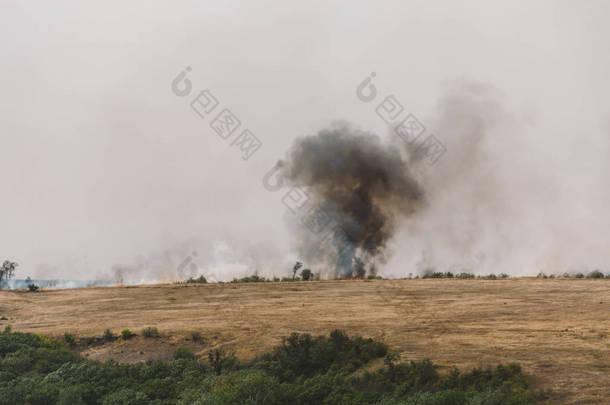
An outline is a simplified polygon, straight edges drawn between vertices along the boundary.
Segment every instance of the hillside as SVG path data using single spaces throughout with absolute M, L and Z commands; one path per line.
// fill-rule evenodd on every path
M 316 335 L 340 329 L 350 334 L 374 338 L 399 351 L 403 360 L 418 360 L 428 357 L 435 363 L 448 367 L 454 365 L 466 370 L 474 366 L 513 362 L 520 363 L 526 373 L 537 376 L 540 387 L 552 390 L 553 403 L 579 404 L 604 403 L 610 394 L 610 282 L 605 280 L 555 280 L 525 279 L 493 280 L 426 280 L 328 281 L 312 282 L 181 285 L 94 288 L 50 291 L 35 293 L 0 291 L 0 315 L 9 319 L 0 322 L 0 326 L 11 324 L 14 330 L 61 337 L 67 331 L 77 336 L 79 351 L 93 360 L 111 358 L 125 362 L 169 358 L 177 345 L 188 345 L 198 356 L 205 356 L 210 348 L 224 347 L 235 351 L 238 357 L 249 358 L 271 348 L 292 332 L 306 332 Z M 139 336 L 127 341 L 85 345 L 84 337 L 101 336 L 107 327 L 117 334 L 126 328 L 138 333 L 147 326 L 157 327 L 162 336 L 156 340 Z M 201 340 L 192 341 L 191 332 L 200 332 Z

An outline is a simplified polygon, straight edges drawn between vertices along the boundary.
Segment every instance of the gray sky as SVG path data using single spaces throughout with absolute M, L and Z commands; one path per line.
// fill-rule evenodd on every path
M 447 156 L 425 174 L 433 199 L 431 209 L 406 223 L 396 240 L 393 258 L 381 272 L 392 276 L 417 272 L 425 262 L 446 268 L 467 263 L 518 274 L 604 267 L 610 258 L 604 246 L 608 227 L 607 159 L 610 128 L 610 60 L 609 3 L 604 1 L 439 1 L 331 2 L 239 1 L 155 2 L 3 1 L 0 6 L 0 149 L 2 153 L 0 216 L 0 259 L 19 261 L 18 276 L 91 278 L 110 273 L 114 265 L 137 267 L 134 280 L 171 278 L 176 264 L 195 249 L 201 271 L 221 279 L 257 269 L 264 274 L 285 274 L 296 257 L 281 192 L 268 192 L 260 180 L 298 136 L 315 132 L 337 120 L 345 120 L 360 128 L 386 136 L 388 127 L 375 113 L 375 105 L 356 98 L 356 87 L 373 71 L 380 96 L 393 95 L 448 147 Z M 247 161 L 208 126 L 213 116 L 201 120 L 188 105 L 192 98 L 173 95 L 170 82 L 188 65 L 194 92 L 208 88 L 264 145 Z M 455 107 L 464 115 L 492 117 L 476 156 L 459 140 L 468 138 L 473 128 L 452 122 Z M 470 96 L 464 82 L 484 86 L 483 96 Z M 471 209 L 487 194 L 494 194 L 481 211 Z M 455 236 L 469 233 L 468 242 Z M 470 188 L 477 178 L 480 189 Z

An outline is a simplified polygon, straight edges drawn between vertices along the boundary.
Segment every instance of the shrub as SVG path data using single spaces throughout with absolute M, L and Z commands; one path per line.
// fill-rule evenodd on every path
M 227 354 L 223 349 L 213 349 L 208 354 L 208 362 L 216 374 L 220 375 L 224 371 L 228 369 L 230 370 L 236 368 L 238 362 L 234 354 L 234 353 Z
M 504 279 L 511 277 L 508 274 L 504 273 L 500 273 L 498 277 Z
M 458 274 L 454 277 L 461 279 L 474 279 L 475 277 L 475 275 L 471 273 L 463 272 Z
M 61 392 L 58 399 L 57 405 L 86 405 L 80 394 L 74 389 L 69 389 Z
M 200 340 L 201 339 L 201 335 L 200 332 L 196 331 L 192 331 L 194 332 L 191 332 L 191 339 L 196 342 Z
M 530 405 L 534 403 L 528 390 L 528 383 L 519 366 L 510 364 L 492 369 L 476 369 L 466 374 L 454 369 L 448 373 L 437 373 L 437 367 L 430 360 L 402 363 L 381 344 L 361 337 L 351 338 L 341 331 L 334 331 L 330 335 L 314 337 L 306 334 L 293 334 L 285 339 L 284 343 L 249 363 L 239 364 L 235 358 L 221 350 L 210 352 L 210 366 L 194 361 L 194 354 L 184 346 L 175 351 L 174 361 L 118 365 L 116 361 L 87 361 L 67 348 L 62 343 L 31 334 L 16 333 L 0 334 L 0 404 L 121 405 L 168 404 L 227 405 L 239 404 L 294 405 L 320 404 L 331 405 L 345 404 L 364 405 L 501 405 Z M 364 368 L 370 361 L 385 358 L 382 365 Z
M 34 284 L 28 284 L 28 291 L 31 292 L 35 292 L 39 291 L 39 286 L 38 286 Z
M 146 338 L 157 338 L 160 336 L 158 331 L 156 327 L 145 327 L 141 332 L 142 336 Z
M 310 281 L 313 275 L 310 269 L 306 268 L 301 271 L 301 277 L 303 280 L 304 281 Z
M 71 348 L 75 346 L 76 344 L 74 335 L 69 333 L 65 333 L 63 338 L 64 340 Z
M 123 340 L 128 340 L 135 336 L 135 334 L 128 329 L 125 329 L 121 331 L 121 336 Z
M 124 388 L 110 394 L 106 396 L 103 402 L 103 405 L 145 405 L 150 403 L 150 400 L 147 395 L 143 392 L 128 388 Z
M 180 359 L 185 359 L 190 360 L 195 359 L 195 356 L 191 350 L 187 347 L 180 347 L 173 353 L 173 358 L 177 360 Z
M 465 275 L 468 273 L 465 273 L 455 274 L 449 271 L 447 272 L 438 272 L 426 271 L 421 277 L 425 279 L 430 278 L 470 278 L 468 277 L 462 277 L 460 276 Z
M 604 274 L 600 271 L 598 269 L 587 274 L 586 278 L 597 279 L 604 278 Z
M 187 280 L 186 279 L 186 283 L 207 283 L 207 279 L 202 275 L 197 278 L 194 278 L 192 277 Z
M 255 274 L 251 276 L 247 276 L 239 279 L 235 278 L 230 282 L 233 283 L 241 283 L 260 282 L 266 282 L 271 281 L 264 278 L 266 277 L 261 277 L 256 274 Z
M 357 338 L 351 339 L 342 331 L 334 330 L 329 337 L 323 336 L 313 337 L 308 334 L 300 334 L 294 333 L 285 338 L 282 345 L 275 348 L 272 353 L 261 357 L 255 362 L 273 375 L 279 378 L 280 382 L 291 381 L 299 376 L 310 377 L 317 372 L 324 373 L 332 366 L 347 372 L 352 372 L 374 359 L 384 357 L 387 353 L 387 346 L 369 339 Z
M 574 276 L 574 278 L 583 278 L 585 277 L 584 274 L 579 272 L 580 273 L 576 273 Z
M 113 333 L 110 329 L 106 329 L 103 334 L 103 339 L 106 341 L 111 341 L 115 339 L 115 335 Z

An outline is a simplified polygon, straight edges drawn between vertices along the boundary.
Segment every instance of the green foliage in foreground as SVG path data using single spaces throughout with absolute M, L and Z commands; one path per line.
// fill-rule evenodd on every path
M 32 334 L 9 332 L 0 333 L 0 405 L 24 404 L 29 405 L 71 404 L 132 405 L 220 405 L 289 404 L 300 405 L 367 404 L 390 405 L 509 405 L 532 404 L 525 378 L 518 365 L 499 366 L 494 370 L 477 369 L 463 375 L 456 370 L 440 377 L 431 361 L 397 363 L 397 355 L 389 354 L 386 346 L 370 339 L 352 338 L 337 330 L 328 337 L 315 337 L 305 334 L 294 334 L 284 340 L 282 345 L 246 364 L 239 364 L 235 358 L 218 351 L 202 361 L 197 361 L 188 349 L 179 349 L 172 361 L 122 365 L 110 360 L 104 363 L 87 360 L 70 351 L 65 344 Z M 364 366 L 372 361 L 382 368 L 365 372 Z

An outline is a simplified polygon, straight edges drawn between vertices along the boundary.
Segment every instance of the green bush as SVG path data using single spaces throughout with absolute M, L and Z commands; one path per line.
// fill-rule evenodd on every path
M 292 334 L 270 352 L 242 364 L 222 350 L 212 351 L 210 364 L 197 362 L 189 348 L 179 348 L 171 361 L 119 365 L 115 361 L 100 362 L 87 360 L 72 352 L 61 342 L 32 334 L 16 333 L 0 333 L 0 405 L 26 404 L 95 405 L 151 404 L 158 405 L 281 405 L 285 404 L 304 405 L 318 404 L 389 405 L 527 405 L 535 403 L 529 393 L 527 380 L 518 365 L 511 364 L 463 373 L 455 369 L 448 373 L 439 374 L 435 365 L 428 360 L 403 363 L 381 343 L 359 337 L 352 338 L 339 331 L 334 331 L 328 336 L 313 337 L 306 334 Z M 372 361 L 385 358 L 384 363 L 370 367 Z
M 64 336 L 64 340 L 69 346 L 70 347 L 74 347 L 76 344 L 75 338 L 73 334 L 67 333 L 65 333 Z
M 306 268 L 301 271 L 301 277 L 303 281 L 310 281 L 312 278 L 313 274 L 310 269 Z
M 124 340 L 128 340 L 135 336 L 135 334 L 128 329 L 125 329 L 121 331 L 121 338 Z
M 64 389 L 59 395 L 57 405 L 86 405 L 86 402 L 82 398 L 78 391 L 73 389 Z
M 116 337 L 110 329 L 106 329 L 103 334 L 103 339 L 106 341 L 111 341 L 115 340 Z
M 195 356 L 189 347 L 178 347 L 180 348 L 176 349 L 173 355 L 173 358 L 177 360 L 180 359 L 185 359 L 190 360 L 195 359 Z
M 598 269 L 587 274 L 587 278 L 595 279 L 599 279 L 604 278 L 604 274 L 600 271 Z
M 261 277 L 256 274 L 253 275 L 244 277 L 239 279 L 235 278 L 230 282 L 233 283 L 244 283 L 263 282 L 268 282 L 272 280 L 268 280 L 264 277 Z
M 160 335 L 156 327 L 145 327 L 141 332 L 142 336 L 146 338 L 158 338 Z
M 39 286 L 36 285 L 32 283 L 33 284 L 28 284 L 28 291 L 31 292 L 38 292 L 39 290 Z
M 238 363 L 237 359 L 233 353 L 228 354 L 222 349 L 216 349 L 208 352 L 208 360 L 209 364 L 212 368 L 216 374 L 220 374 L 228 369 L 230 370 L 235 369 Z
M 422 278 L 426 279 L 431 278 L 444 278 L 444 273 L 440 272 L 436 272 L 428 271 L 430 272 L 425 272 L 422 276 Z
M 207 279 L 202 275 L 197 278 L 194 278 L 192 277 L 187 280 L 186 279 L 186 283 L 207 283 Z

